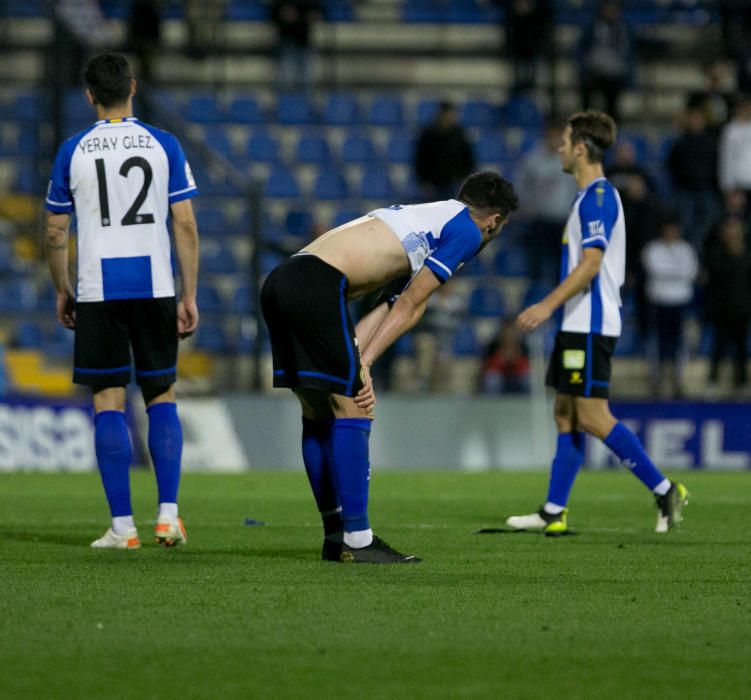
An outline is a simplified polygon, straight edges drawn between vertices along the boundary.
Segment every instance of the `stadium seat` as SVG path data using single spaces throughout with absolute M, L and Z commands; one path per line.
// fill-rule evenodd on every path
M 55 322 L 52 333 L 52 337 L 45 342 L 45 353 L 49 355 L 55 355 L 61 357 L 69 358 L 73 355 L 75 335 L 71 330 Z
M 266 123 L 266 121 L 261 108 L 256 100 L 250 97 L 238 97 L 231 101 L 226 110 L 226 121 L 231 123 L 238 124 L 253 125 Z
M 202 95 L 198 96 L 194 95 L 188 101 L 183 112 L 184 118 L 190 122 L 202 124 L 209 123 L 218 123 L 223 120 L 223 116 L 214 95 Z
M 292 236 L 306 240 L 310 238 L 313 224 L 313 217 L 309 210 L 302 210 L 292 209 L 287 212 L 285 219 L 285 227 L 286 233 Z
M 499 130 L 483 131 L 479 138 L 474 144 L 474 150 L 475 158 L 478 163 L 487 163 L 504 164 L 508 163 L 511 159 L 503 134 Z
M 194 347 L 211 353 L 222 354 L 228 354 L 231 350 L 231 345 L 224 329 L 219 325 L 214 323 L 204 322 L 199 325 L 195 335 Z
M 341 172 L 329 170 L 320 171 L 316 178 L 313 189 L 313 195 L 316 199 L 323 200 L 334 200 L 347 198 L 349 195 L 349 189 L 346 181 Z
M 227 217 L 224 210 L 218 207 L 205 207 L 198 205 L 196 215 L 199 233 L 209 235 L 225 235 L 231 232 Z
M 495 287 L 482 286 L 476 288 L 471 292 L 468 305 L 468 311 L 471 316 L 479 318 L 501 318 L 504 314 L 505 310 L 505 306 L 501 292 Z
M 313 106 L 308 96 L 302 93 L 289 93 L 279 95 L 277 102 L 276 115 L 277 120 L 280 124 L 289 125 L 305 125 L 315 123 L 315 114 Z
M 3 285 L 0 291 L 0 310 L 7 312 L 16 314 L 33 311 L 37 308 L 37 292 L 35 283 L 31 279 L 25 278 L 16 278 L 10 280 Z
M 522 303 L 522 307 L 525 308 L 531 305 L 539 302 L 551 291 L 551 287 L 540 283 L 533 282 L 528 288 L 524 295 Z
M 357 125 L 360 121 L 360 108 L 359 103 L 355 95 L 348 93 L 331 93 L 328 98 L 325 105 L 322 120 L 324 124 L 332 126 L 352 126 Z
M 401 126 L 405 123 L 404 116 L 404 110 L 401 98 L 397 96 L 390 96 L 383 95 L 374 97 L 369 110 L 368 119 L 369 124 L 376 126 Z
M 362 216 L 362 211 L 350 209 L 340 209 L 335 212 L 331 224 L 332 228 L 338 227 Z
M 274 165 L 266 179 L 264 192 L 266 196 L 277 198 L 298 198 L 300 195 L 300 189 L 293 172 L 285 166 L 281 165 Z
M 429 99 L 424 99 L 419 102 L 417 108 L 417 121 L 420 126 L 423 126 L 433 121 L 437 117 L 440 101 L 436 99 L 431 98 Z
M 70 89 L 66 91 L 63 100 L 63 110 L 65 118 L 73 122 L 87 124 L 92 123 L 97 119 L 92 107 L 87 102 L 83 92 L 79 89 Z
M 460 273 L 462 277 L 479 277 L 487 274 L 485 259 L 481 256 L 474 256 L 460 268 Z
M 341 156 L 343 162 L 350 164 L 371 164 L 377 159 L 375 146 L 371 138 L 367 136 L 358 134 L 352 134 L 345 139 L 342 145 Z
M 500 121 L 502 126 L 507 127 L 520 127 L 524 128 L 541 127 L 543 123 L 543 116 L 540 110 L 532 99 L 521 95 L 513 95 L 501 109 L 500 114 Z
M 226 11 L 226 19 L 232 21 L 262 22 L 266 22 L 270 20 L 270 11 L 271 7 L 270 3 L 262 2 L 248 2 L 248 0 L 230 0 L 229 4 Z
M 21 120 L 25 122 L 37 121 L 44 116 L 44 102 L 40 94 L 34 93 L 24 93 L 16 96 L 13 101 L 10 112 L 14 119 Z
M 212 124 L 203 129 L 205 144 L 226 158 L 231 160 L 234 156 L 234 147 L 230 139 L 226 129 L 223 124 Z
M 360 185 L 360 196 L 364 199 L 369 199 L 384 200 L 384 202 L 392 203 L 397 196 L 393 183 L 386 169 L 376 168 L 371 169 L 366 169 L 363 173 Z
M 224 304 L 218 290 L 215 287 L 207 285 L 199 285 L 196 294 L 199 312 L 212 313 L 218 313 L 224 310 Z
M 22 321 L 16 326 L 15 337 L 15 345 L 20 348 L 39 349 L 43 347 L 45 343 L 45 334 L 43 329 L 40 324 L 32 321 Z
M 472 100 L 462 104 L 460 120 L 464 127 L 489 127 L 498 126 L 500 119 L 500 111 L 497 106 L 485 101 L 477 100 Z
M 494 258 L 494 266 L 495 274 L 507 277 L 525 277 L 529 275 L 529 268 L 525 251 L 517 247 L 509 247 L 498 251 Z
M 254 135 L 248 140 L 247 149 L 247 156 L 251 161 L 258 162 L 276 163 L 280 162 L 280 151 L 278 141 L 273 137 L 264 133 Z
M 200 262 L 200 269 L 202 274 L 235 274 L 238 270 L 238 265 L 232 250 L 229 246 L 223 245 L 216 240 L 204 240 L 201 247 Z
M 268 274 L 288 257 L 272 251 L 265 251 L 261 253 L 260 264 L 260 269 L 262 276 L 266 276 Z
M 480 350 L 479 345 L 475 331 L 472 325 L 468 323 L 464 323 L 457 328 L 452 339 L 452 354 L 461 357 L 465 357 L 469 356 L 473 357 L 478 355 Z
M 324 164 L 328 164 L 331 160 L 331 153 L 328 142 L 324 136 L 304 136 L 298 141 L 295 155 L 297 162 L 301 163 Z
M 248 284 L 244 284 L 237 287 L 232 294 L 228 310 L 233 313 L 245 315 L 250 313 L 255 307 L 253 292 Z
M 400 357 L 410 357 L 415 355 L 415 345 L 413 333 L 406 333 L 397 339 L 394 344 L 394 353 Z
M 387 160 L 389 163 L 404 164 L 412 164 L 415 153 L 415 139 L 413 135 L 400 132 L 392 133 L 387 144 Z

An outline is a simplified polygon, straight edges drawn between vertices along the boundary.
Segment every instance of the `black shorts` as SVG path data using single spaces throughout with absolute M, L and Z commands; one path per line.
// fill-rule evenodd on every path
M 261 294 L 261 303 L 264 317 L 269 330 L 272 349 L 275 387 L 309 388 L 346 396 L 354 396 L 363 385 L 359 352 L 353 324 L 347 305 L 348 280 L 340 271 L 313 255 L 301 254 L 292 257 L 273 270 L 266 279 Z
M 177 338 L 176 301 L 174 297 L 167 298 L 111 300 L 99 302 L 82 302 L 76 304 L 76 320 L 73 382 L 98 389 L 127 386 L 131 376 L 131 347 L 135 365 L 136 383 L 142 387 L 167 388 L 176 381 Z
M 546 377 L 546 385 L 555 388 L 558 393 L 585 397 L 608 398 L 611 373 L 611 358 L 615 349 L 617 338 L 602 335 L 559 331 L 556 338 Z

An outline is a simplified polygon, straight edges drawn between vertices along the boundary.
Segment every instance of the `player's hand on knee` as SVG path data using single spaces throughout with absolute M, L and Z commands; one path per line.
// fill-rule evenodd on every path
M 356 405 L 360 408 L 364 410 L 372 417 L 374 406 L 375 408 L 376 400 L 369 369 L 363 365 L 362 370 L 362 376 L 364 385 L 354 398 Z

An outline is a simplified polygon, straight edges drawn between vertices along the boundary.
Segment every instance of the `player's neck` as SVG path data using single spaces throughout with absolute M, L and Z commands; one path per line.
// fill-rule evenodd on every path
M 601 163 L 582 163 L 573 174 L 579 190 L 583 189 L 587 187 L 596 180 L 604 177 L 604 171 Z
M 96 105 L 96 111 L 98 120 L 102 120 L 123 119 L 129 117 L 134 117 L 133 113 L 132 100 L 129 99 L 127 103 L 110 107 L 104 107 L 101 105 Z

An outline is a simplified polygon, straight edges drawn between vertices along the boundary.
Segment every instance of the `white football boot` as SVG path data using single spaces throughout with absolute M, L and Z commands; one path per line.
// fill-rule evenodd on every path
M 90 546 L 93 548 L 134 549 L 139 549 L 141 545 L 136 528 L 131 528 L 121 535 L 116 534 L 110 527 L 102 537 L 92 542 Z
M 168 516 L 160 515 L 157 520 L 155 531 L 156 542 L 166 547 L 175 547 L 187 543 L 187 534 L 181 518 L 172 519 Z

